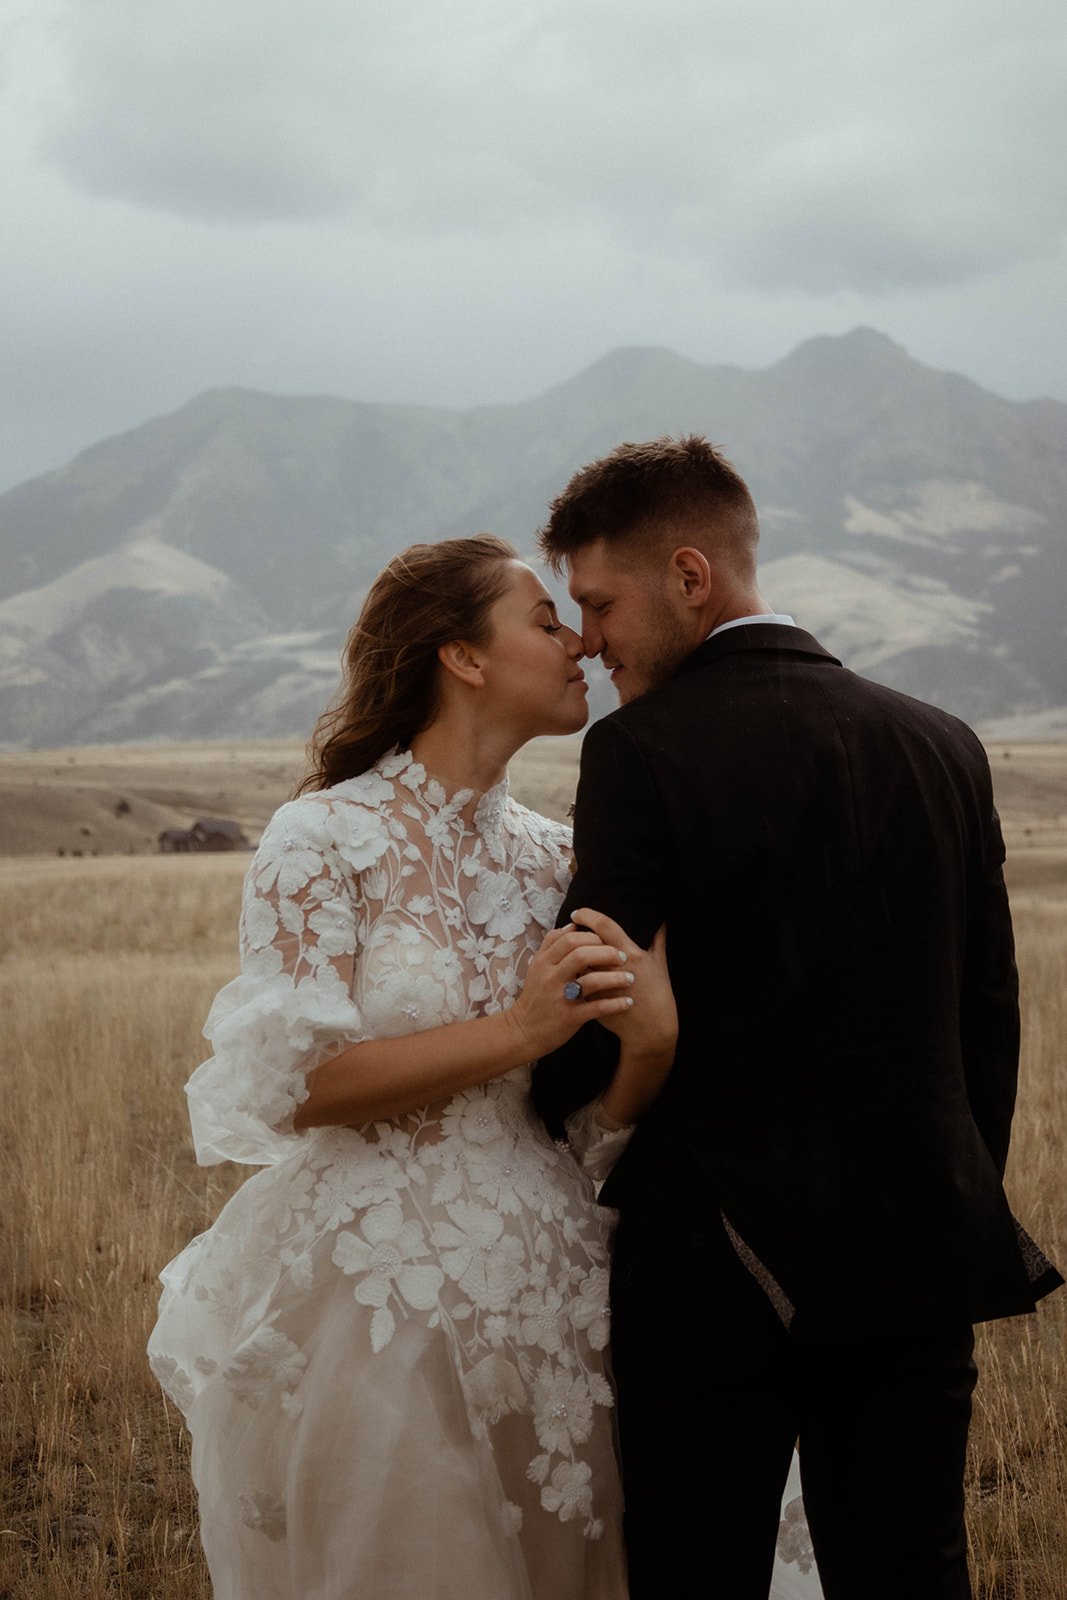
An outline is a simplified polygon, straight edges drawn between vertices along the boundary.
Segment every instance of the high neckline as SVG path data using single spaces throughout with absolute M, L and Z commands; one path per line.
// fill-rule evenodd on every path
M 509 778 L 507 771 L 499 783 L 481 792 L 469 786 L 451 789 L 445 781 L 427 770 L 423 763 L 415 761 L 410 751 L 395 749 L 379 761 L 378 768 L 383 777 L 398 782 L 405 788 L 418 795 L 423 804 L 439 814 L 447 810 L 458 818 L 472 800 L 476 801 L 471 821 L 476 831 L 484 837 L 499 831 L 509 796 Z

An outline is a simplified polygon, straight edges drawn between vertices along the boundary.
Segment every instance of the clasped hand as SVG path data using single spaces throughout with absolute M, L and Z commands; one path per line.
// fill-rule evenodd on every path
M 550 1052 L 566 1042 L 586 1021 L 597 1020 L 619 1037 L 622 1047 L 619 1072 L 658 1071 L 657 1093 L 672 1059 L 677 1035 L 677 1015 L 667 970 L 665 928 L 660 928 L 649 951 L 636 944 L 615 921 L 602 913 L 584 907 L 575 911 L 569 926 L 548 932 L 531 961 L 522 993 L 509 1014 L 530 1042 L 530 1059 Z M 581 991 L 575 999 L 567 999 L 567 985 L 578 983 Z

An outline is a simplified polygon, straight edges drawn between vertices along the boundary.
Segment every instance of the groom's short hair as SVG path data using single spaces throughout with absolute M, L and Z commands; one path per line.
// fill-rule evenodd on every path
M 645 538 L 665 530 L 697 541 L 701 533 L 748 545 L 753 556 L 759 533 L 758 517 L 747 485 L 724 453 L 701 436 L 694 434 L 678 438 L 664 437 L 641 443 L 626 443 L 576 472 L 562 493 L 551 502 L 549 521 L 538 532 L 538 545 L 545 560 L 558 575 L 571 555 L 600 539 L 623 554 L 640 546 Z

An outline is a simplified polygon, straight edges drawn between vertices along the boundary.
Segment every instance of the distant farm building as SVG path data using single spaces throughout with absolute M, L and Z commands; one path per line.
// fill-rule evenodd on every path
M 200 818 L 188 829 L 166 829 L 158 835 L 159 850 L 163 853 L 191 853 L 248 850 L 253 847 L 238 823 L 230 820 L 210 818 Z

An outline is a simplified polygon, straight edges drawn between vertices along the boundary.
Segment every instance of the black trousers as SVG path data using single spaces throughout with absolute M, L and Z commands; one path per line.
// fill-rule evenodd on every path
M 661 1212 L 654 1227 L 645 1215 L 623 1216 L 616 1241 L 612 1288 L 612 1342 L 623 1464 L 631 1600 L 706 1595 L 712 1600 L 768 1600 L 783 1489 L 798 1438 L 805 1505 L 825 1600 L 969 1600 L 962 1479 L 975 1373 L 971 1326 L 886 1338 L 875 1329 L 863 1341 L 803 1343 L 790 1336 L 764 1293 L 735 1254 L 716 1214 L 695 1222 L 690 1207 Z

